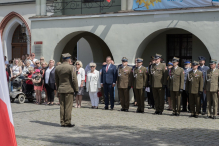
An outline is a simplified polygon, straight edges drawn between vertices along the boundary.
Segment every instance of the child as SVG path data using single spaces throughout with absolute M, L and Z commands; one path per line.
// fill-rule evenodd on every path
M 33 77 L 34 89 L 36 93 L 36 104 L 41 104 L 41 98 L 42 84 L 42 77 L 40 73 L 40 71 L 41 70 L 37 69 L 35 71 L 35 76 Z

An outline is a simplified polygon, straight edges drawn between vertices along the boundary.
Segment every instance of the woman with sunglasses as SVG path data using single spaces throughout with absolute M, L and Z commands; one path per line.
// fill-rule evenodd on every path
M 36 67 L 35 65 L 34 69 L 38 69 L 41 70 L 42 68 L 39 60 L 37 60 L 35 61 Z
M 89 94 L 91 101 L 92 107 L 90 108 L 94 109 L 98 109 L 99 99 L 96 92 L 101 91 L 100 79 L 101 77 L 99 71 L 96 70 L 96 63 L 90 63 L 90 67 L 91 69 L 92 70 L 88 71 L 87 75 L 86 88 L 87 90 L 85 91 L 89 92 Z
M 22 69 L 20 65 L 19 64 L 19 59 L 15 59 L 13 65 L 10 69 L 11 73 L 11 92 L 13 89 L 13 83 L 14 79 L 15 79 L 21 75 L 22 71 Z
M 38 60 L 35 58 L 35 53 L 31 53 L 30 58 L 32 68 L 33 67 L 34 67 L 37 65 L 34 63 Z
M 80 108 L 81 107 L 82 95 L 84 95 L 84 88 L 85 82 L 84 84 L 85 78 L 85 70 L 82 68 L 83 66 L 82 62 L 78 60 L 78 62 L 77 60 L 75 64 L 76 66 L 76 71 L 78 83 L 79 90 L 77 95 L 76 96 L 76 108 Z

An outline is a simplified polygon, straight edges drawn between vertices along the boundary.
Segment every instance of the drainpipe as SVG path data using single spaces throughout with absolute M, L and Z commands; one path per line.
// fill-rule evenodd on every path
M 41 15 L 41 0 L 36 0 L 36 15 L 39 16 Z
M 41 14 L 42 16 L 46 16 L 47 15 L 46 10 L 46 0 L 41 0 Z

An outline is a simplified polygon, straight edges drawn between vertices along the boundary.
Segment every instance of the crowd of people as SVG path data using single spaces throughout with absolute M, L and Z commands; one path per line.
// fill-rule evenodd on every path
M 89 64 L 88 71 L 85 70 L 81 61 L 69 59 L 69 54 L 67 58 L 70 65 L 72 65 L 77 81 L 77 87 L 74 95 L 76 104 L 75 108 L 81 108 L 82 97 L 85 91 L 89 92 L 92 108 L 93 109 L 97 109 L 102 96 L 102 101 L 105 105 L 104 110 L 108 110 L 110 104 L 110 109 L 114 110 L 115 87 L 117 84 L 118 91 L 118 95 L 121 106 L 121 111 L 129 112 L 129 92 L 132 87 L 135 99 L 134 103 L 137 107 L 136 113 L 144 113 L 146 97 L 150 108 L 156 109 L 154 114 L 159 115 L 163 114 L 165 102 L 169 104 L 168 110 L 173 111 L 172 116 L 179 116 L 181 112 L 191 112 L 191 117 L 194 117 L 198 118 L 199 114 L 205 115 L 207 112 L 207 118 L 211 118 L 215 119 L 218 111 L 219 77 L 219 71 L 216 66 L 217 60 L 212 59 L 210 62 L 210 68 L 205 65 L 205 57 L 200 56 L 198 61 L 189 62 L 188 60 L 184 62 L 184 67 L 182 68 L 178 66 L 180 58 L 174 57 L 171 61 L 166 64 L 162 59 L 162 55 L 158 54 L 152 56 L 148 67 L 143 67 L 143 58 L 135 58 L 135 66 L 129 66 L 127 57 L 123 57 L 119 66 L 115 66 L 111 57 L 107 57 L 100 71 L 96 71 L 96 63 L 92 62 Z M 59 97 L 62 89 L 58 86 L 61 81 L 56 79 L 58 78 L 56 71 L 58 66 L 65 66 L 59 61 L 55 66 L 55 61 L 51 59 L 48 64 L 43 57 L 36 59 L 34 53 L 23 55 L 21 59 L 17 58 L 8 62 L 6 56 L 5 57 L 6 74 L 9 82 L 11 82 L 11 91 L 13 91 L 13 80 L 17 78 L 26 78 L 26 90 L 34 89 L 36 94 L 36 104 L 42 104 L 53 105 L 55 96 Z M 46 94 L 46 98 L 42 101 L 41 93 L 43 90 Z M 70 78 L 64 81 L 69 83 Z

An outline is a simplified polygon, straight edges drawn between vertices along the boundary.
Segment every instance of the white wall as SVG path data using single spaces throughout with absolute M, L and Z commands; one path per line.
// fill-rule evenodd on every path
M 92 61 L 93 61 L 93 54 L 90 46 L 88 42 L 83 38 L 82 38 L 78 41 L 77 46 L 77 59 L 81 61 L 82 61 L 83 65 L 83 69 L 84 68 Z

